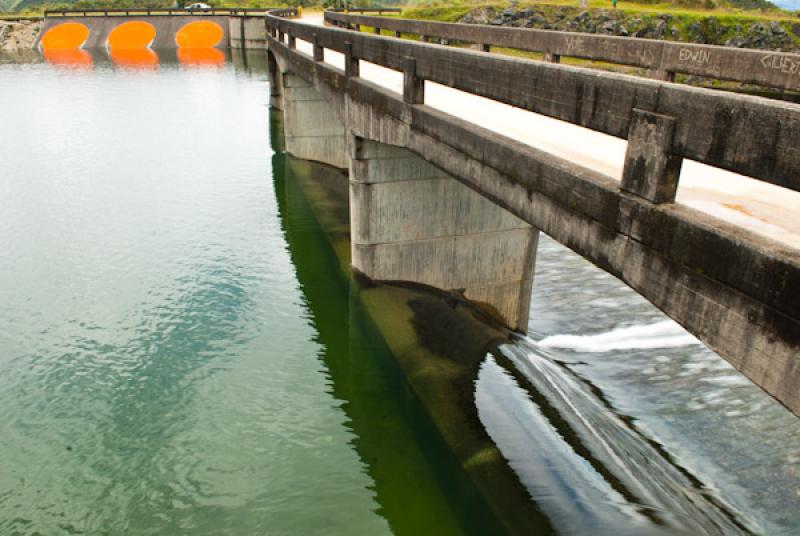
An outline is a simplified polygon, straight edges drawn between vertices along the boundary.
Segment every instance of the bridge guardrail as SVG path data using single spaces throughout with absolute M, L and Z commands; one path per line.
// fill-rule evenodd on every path
M 373 13 L 377 12 L 379 16 L 384 13 L 401 13 L 403 9 L 399 8 L 390 8 L 378 6 L 373 7 L 345 8 L 330 8 L 325 11 L 328 11 L 336 13 L 346 13 L 344 14 L 353 13 Z
M 655 79 L 672 81 L 676 73 L 687 74 L 783 89 L 800 90 L 800 54 L 666 41 L 629 37 L 608 36 L 571 32 L 428 21 L 358 15 L 326 11 L 324 20 L 333 25 L 349 28 L 362 25 L 392 31 L 398 36 L 402 33 L 419 35 L 422 39 L 433 38 L 477 44 L 486 52 L 492 45 L 543 53 L 547 61 L 558 62 L 561 56 L 607 62 L 649 69 Z
M 268 14 L 266 18 L 267 29 L 274 36 L 288 35 L 290 40 L 299 39 L 314 43 L 320 57 L 324 47 L 348 55 L 350 63 L 360 59 L 402 72 L 420 86 L 430 81 L 627 140 L 643 113 L 666 118 L 666 128 L 672 132 L 661 141 L 665 154 L 672 158 L 686 158 L 794 190 L 800 191 L 800 116 L 800 106 L 780 101 L 716 91 L 627 75 L 522 59 L 332 28 L 299 24 Z

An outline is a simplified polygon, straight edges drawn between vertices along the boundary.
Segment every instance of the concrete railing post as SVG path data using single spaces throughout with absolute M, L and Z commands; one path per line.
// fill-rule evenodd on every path
M 360 71 L 359 60 L 354 56 L 353 51 L 353 45 L 349 42 L 345 42 L 344 45 L 345 67 L 345 75 L 348 77 L 357 77 L 360 75 Z
M 291 49 L 295 49 L 296 47 L 296 37 L 290 34 L 288 38 L 288 47 Z
M 380 28 L 376 26 L 373 30 L 374 34 L 379 35 L 380 35 L 381 31 L 381 29 Z
M 675 78 L 675 73 L 671 71 L 663 70 L 659 69 L 657 70 L 651 71 L 651 77 L 657 80 L 665 81 L 670 82 L 674 82 Z
M 676 196 L 682 161 L 681 157 L 672 154 L 672 144 L 676 122 L 674 118 L 634 108 L 629 133 L 621 186 L 622 190 L 629 192 L 657 204 L 674 202 Z
M 416 69 L 416 59 L 412 57 L 406 57 L 404 60 L 404 73 L 403 100 L 409 104 L 424 104 L 424 87 L 425 81 L 417 76 Z
M 544 61 L 551 63 L 560 63 L 560 55 L 548 51 L 544 53 Z
M 402 33 L 400 31 L 396 31 L 395 30 L 394 35 L 396 38 L 400 38 L 402 37 Z
M 319 39 L 318 35 L 314 35 L 313 40 L 313 57 L 314 61 L 319 62 L 324 62 L 324 48 L 319 43 Z
M 480 48 L 483 52 L 487 52 L 487 53 L 491 51 L 491 45 L 486 43 L 482 43 L 480 44 Z

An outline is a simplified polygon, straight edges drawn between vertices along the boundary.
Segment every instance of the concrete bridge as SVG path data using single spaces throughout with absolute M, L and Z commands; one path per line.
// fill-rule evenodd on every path
M 800 191 L 800 106 L 545 62 L 537 62 L 335 28 L 315 27 L 270 14 L 266 17 L 268 54 L 273 102 L 285 111 L 286 148 L 295 156 L 349 169 L 353 268 L 374 279 L 418 282 L 462 294 L 517 331 L 526 329 L 538 235 L 542 231 L 620 279 L 690 331 L 793 412 L 800 415 L 800 251 L 674 202 L 683 160 L 692 160 L 741 174 L 794 191 Z M 432 82 L 627 140 L 627 149 L 621 183 L 592 169 L 532 147 L 425 105 L 426 82 Z M 359 76 L 362 61 L 403 73 L 403 93 L 393 92 Z M 325 61 L 326 54 L 344 55 L 343 69 Z M 297 44 L 308 43 L 309 55 Z

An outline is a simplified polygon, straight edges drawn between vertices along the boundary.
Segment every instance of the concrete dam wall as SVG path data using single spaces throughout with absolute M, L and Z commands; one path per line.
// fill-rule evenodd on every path
M 143 48 L 162 49 L 193 48 L 266 48 L 264 20 L 262 16 L 202 14 L 185 14 L 181 15 L 83 16 L 72 16 L 50 17 L 44 19 L 42 29 L 33 47 L 48 50 L 91 49 L 96 48 L 139 49 Z

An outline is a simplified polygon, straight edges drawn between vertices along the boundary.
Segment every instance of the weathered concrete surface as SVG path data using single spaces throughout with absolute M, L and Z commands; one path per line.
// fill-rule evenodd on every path
M 248 16 L 229 16 L 229 32 L 230 46 L 233 48 L 266 49 L 266 33 L 263 16 Z
M 352 137 L 351 141 L 350 194 L 352 257 L 354 267 L 373 279 L 387 281 L 412 281 L 459 293 L 475 303 L 482 304 L 488 312 L 516 330 L 523 330 L 527 327 L 538 231 L 406 149 Z
M 405 147 L 621 279 L 685 327 L 794 412 L 800 414 L 800 367 L 798 356 L 800 339 L 800 255 L 768 240 L 685 207 L 671 204 L 658 205 L 620 190 L 619 183 L 600 174 L 422 105 L 408 105 L 396 94 L 297 53 L 270 38 L 270 48 L 286 69 L 310 81 L 323 94 L 333 91 L 345 96 L 345 125 L 358 136 L 378 142 Z M 405 49 L 383 48 L 382 38 L 342 32 L 361 58 L 391 66 L 402 64 L 402 57 L 410 55 L 426 66 L 425 77 L 437 64 L 452 77 L 449 86 L 469 88 L 456 75 L 468 77 L 469 72 L 423 57 L 430 45 L 416 44 Z M 710 92 L 667 88 L 685 98 L 674 103 L 695 112 L 694 97 L 708 98 Z M 610 118 L 620 113 L 629 118 L 636 98 L 614 106 Z M 575 69 L 546 65 L 553 75 L 576 76 Z M 472 73 L 471 86 L 486 87 L 489 79 Z M 755 105 L 771 109 L 759 99 L 743 99 L 743 109 Z M 318 34 L 318 38 L 340 47 L 335 34 Z M 619 83 L 641 83 L 626 77 L 611 76 Z M 797 130 L 786 124 L 782 134 L 788 138 Z M 475 53 L 460 51 L 464 65 Z M 582 114 L 569 113 L 566 120 L 578 121 Z M 503 76 L 493 78 L 497 86 L 508 81 Z M 717 126 L 730 135 L 729 123 Z M 646 82 L 663 91 L 665 86 L 655 82 Z M 522 103 L 530 110 L 531 100 Z
M 544 53 L 555 57 L 564 56 L 636 66 L 648 69 L 659 79 L 667 79 L 677 72 L 784 89 L 800 90 L 800 55 L 796 54 L 687 43 L 680 43 L 639 38 L 608 36 L 547 30 L 452 23 L 368 16 L 326 12 L 325 19 L 334 25 L 356 24 L 447 40 L 497 46 Z
M 37 48 L 42 37 L 49 29 L 66 22 L 75 22 L 85 25 L 89 30 L 89 35 L 83 47 L 88 49 L 106 47 L 109 34 L 120 24 L 133 21 L 140 21 L 150 23 L 156 30 L 156 35 L 151 46 L 154 49 L 173 49 L 177 48 L 175 37 L 178 31 L 184 26 L 192 22 L 205 21 L 216 23 L 223 29 L 223 35 L 216 48 L 226 48 L 230 46 L 229 33 L 229 15 L 202 15 L 148 16 L 111 16 L 107 17 L 97 16 L 72 16 L 45 18 L 40 32 L 33 47 Z

